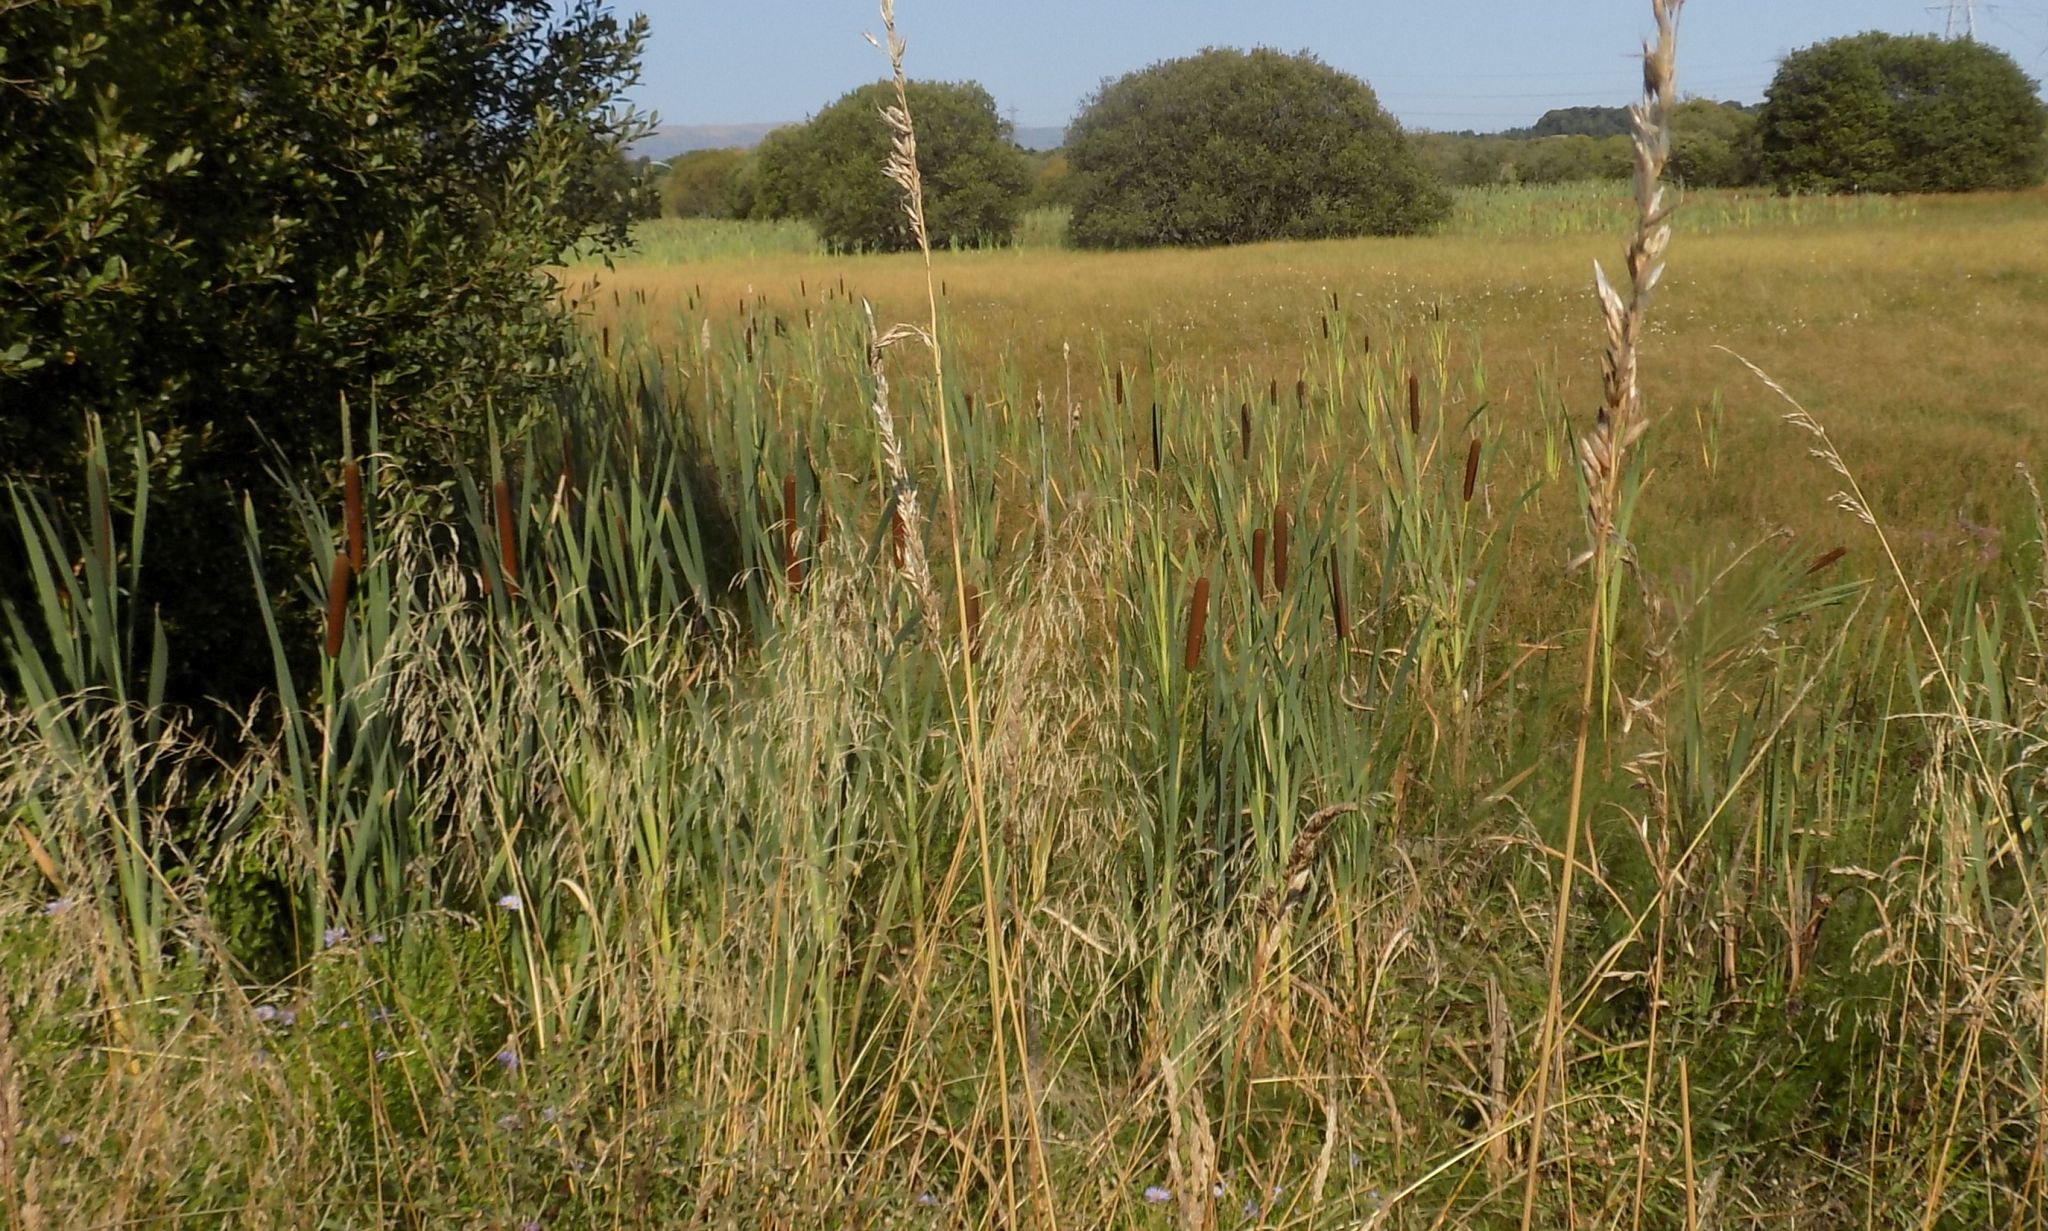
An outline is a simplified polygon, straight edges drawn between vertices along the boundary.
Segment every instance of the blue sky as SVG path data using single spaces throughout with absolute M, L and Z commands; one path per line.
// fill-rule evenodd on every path
M 1410 128 L 1486 130 L 1527 123 L 1552 106 L 1629 102 L 1641 80 L 1631 58 L 1649 21 L 1647 0 L 1042 0 L 897 0 L 912 76 L 981 81 L 1020 126 L 1063 125 L 1102 79 L 1213 44 L 1305 50 L 1372 83 L 1385 104 Z M 620 12 L 645 11 L 653 32 L 635 101 L 674 125 L 800 120 L 855 86 L 882 76 L 885 64 L 860 36 L 880 25 L 872 0 L 614 0 Z M 1781 54 L 1821 39 L 1868 29 L 1940 33 L 1947 7 L 1932 0 L 1692 0 L 1684 12 L 1679 72 L 1682 92 L 1757 101 Z M 2037 81 L 2048 73 L 2048 0 L 1978 4 L 1978 37 L 2008 50 Z

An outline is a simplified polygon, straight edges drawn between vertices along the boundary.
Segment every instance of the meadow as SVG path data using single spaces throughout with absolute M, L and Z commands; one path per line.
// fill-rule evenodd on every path
M 82 532 L 14 501 L 43 599 L 8 639 L 24 698 L 0 713 L 0 969 L 0 1215 L 17 1226 L 1441 1227 L 1540 1226 L 2006 1227 L 2048 1225 L 2048 943 L 2040 862 L 2048 799 L 2048 558 L 2033 471 L 2048 433 L 2048 194 L 1797 200 L 1715 192 L 1685 202 L 1640 350 L 1647 430 L 1619 479 L 1611 564 L 1583 565 L 1603 337 L 1591 263 L 1613 268 L 1636 211 L 1611 186 L 1470 193 L 1438 235 L 1106 256 L 1065 251 L 1050 217 L 1017 249 L 935 254 L 932 299 L 917 255 L 832 256 L 796 226 L 649 224 L 635 253 L 557 272 L 590 327 L 574 392 L 536 414 L 501 413 L 508 447 L 442 504 L 369 440 L 284 524 L 242 528 L 309 547 L 300 597 L 321 628 L 317 671 L 295 671 L 279 612 L 277 693 L 225 745 L 155 699 L 149 614 L 131 599 L 147 548 L 147 496 L 114 500 L 99 456 Z

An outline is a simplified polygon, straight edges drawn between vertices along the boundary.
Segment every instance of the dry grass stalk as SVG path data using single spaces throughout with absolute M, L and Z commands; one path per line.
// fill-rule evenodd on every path
M 793 589 L 802 584 L 802 570 L 797 555 L 797 480 L 793 470 L 784 475 L 783 494 L 782 541 L 785 576 L 788 585 Z
M 1603 404 L 1594 427 L 1579 443 L 1580 460 L 1587 491 L 1592 545 L 1577 563 L 1592 561 L 1594 573 L 1583 664 L 1581 705 L 1550 944 L 1546 1005 L 1540 1029 L 1521 1226 L 1526 1231 L 1533 1225 L 1554 1067 L 1560 1100 L 1564 1097 L 1559 1042 L 1564 956 L 1578 855 L 1577 849 L 1602 630 L 1606 625 L 1607 580 L 1626 453 L 1641 433 L 1637 346 L 1671 232 L 1662 179 L 1670 153 L 1670 112 L 1676 100 L 1675 71 L 1677 20 L 1684 0 L 1650 0 L 1657 36 L 1643 47 L 1643 95 L 1632 107 L 1636 226 L 1626 253 L 1631 296 L 1623 301 L 1596 262 L 1596 285 L 1608 334 L 1603 359 Z
M 1332 554 L 1329 561 L 1329 574 L 1333 621 L 1336 640 L 1340 646 L 1348 641 L 1349 613 L 1343 586 L 1340 562 L 1337 555 Z

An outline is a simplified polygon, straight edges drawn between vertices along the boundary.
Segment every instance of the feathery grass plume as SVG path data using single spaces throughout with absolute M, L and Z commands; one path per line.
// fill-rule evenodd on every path
M 1341 645 L 1348 641 L 1349 623 L 1349 613 L 1343 586 L 1339 558 L 1334 552 L 1330 557 L 1328 566 L 1334 631 L 1337 642 Z
M 1340 817 L 1359 813 L 1362 809 L 1356 803 L 1346 803 L 1326 807 L 1311 815 L 1296 835 L 1280 877 L 1266 892 L 1259 912 L 1276 921 L 1303 898 L 1312 886 L 1314 869 L 1327 845 L 1335 821 Z
M 1411 434 L 1419 435 L 1421 424 L 1421 412 L 1419 392 L 1419 377 L 1411 372 L 1407 377 L 1407 403 Z
M 1550 942 L 1546 1004 L 1540 1027 L 1521 1222 L 1522 1231 L 1533 1225 L 1559 1039 L 1564 958 L 1573 893 L 1591 726 L 1604 630 L 1609 627 L 1609 582 L 1626 451 L 1642 434 L 1636 351 L 1643 331 L 1651 293 L 1663 270 L 1662 257 L 1672 234 L 1661 180 L 1671 151 L 1670 114 L 1676 99 L 1675 60 L 1678 15 L 1685 0 L 1650 0 L 1657 33 L 1643 50 L 1643 94 L 1630 110 L 1633 139 L 1635 226 L 1626 254 L 1631 294 L 1624 302 L 1596 261 L 1595 280 L 1608 340 L 1603 357 L 1603 401 L 1594 428 L 1581 439 L 1579 449 L 1593 543 L 1581 560 L 1592 562 L 1594 572 L 1583 664 L 1581 703 Z M 1558 1097 L 1562 1102 L 1564 1073 L 1557 1073 Z
M 1287 582 L 1289 567 L 1289 531 L 1287 514 L 1284 509 L 1276 506 L 1274 517 L 1273 542 L 1273 580 L 1276 593 L 1284 594 Z
M 1184 669 L 1192 673 L 1198 667 L 1204 643 L 1210 593 L 1210 579 L 1205 576 L 1197 580 L 1191 600 L 1184 655 Z
M 344 502 L 344 519 L 347 547 L 346 557 L 351 568 L 359 573 L 364 565 L 365 554 L 364 510 L 360 464 L 352 459 L 344 463 L 343 472 Z
M 327 592 L 324 650 L 329 659 L 338 657 L 343 646 L 346 615 L 353 569 L 346 554 L 337 554 L 331 564 Z
M 1251 446 L 1252 420 L 1248 402 L 1241 402 L 1240 413 L 1241 461 L 1249 461 Z
M 1475 438 L 1469 445 L 1466 459 L 1462 489 L 1462 502 L 1469 504 L 1473 496 L 1479 469 L 1481 453 L 1481 443 Z
M 508 598 L 519 598 L 517 557 L 510 486 L 507 480 L 499 478 L 493 484 L 493 501 L 501 571 Z
M 1254 530 L 1251 547 L 1251 566 L 1254 598 L 1262 603 L 1266 596 L 1266 561 L 1268 538 L 1268 531 L 1263 526 Z
M 908 582 L 926 629 L 937 636 L 939 628 L 939 603 L 922 542 L 918 495 L 912 484 L 889 405 L 889 386 L 884 359 L 886 348 L 920 333 L 912 327 L 900 325 L 878 335 L 870 302 L 862 300 L 869 333 L 868 364 L 874 389 L 872 409 L 895 502 L 892 536 L 898 564 Z
M 785 473 L 783 487 L 782 545 L 786 581 L 792 589 L 802 584 L 801 566 L 797 556 L 797 482 L 794 470 Z

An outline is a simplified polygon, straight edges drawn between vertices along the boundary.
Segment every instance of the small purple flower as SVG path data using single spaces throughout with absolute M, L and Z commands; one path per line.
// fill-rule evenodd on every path
M 543 1225 L 539 1219 L 528 1219 L 520 1224 L 519 1231 L 542 1231 Z
M 509 912 L 518 913 L 523 909 L 523 902 L 517 893 L 508 893 L 498 898 L 496 904 L 501 908 Z
M 254 1019 L 261 1023 L 289 1027 L 296 1022 L 296 1010 L 266 1003 L 257 1006 L 253 1011 Z
M 59 1133 L 57 1140 L 60 1147 L 68 1148 L 74 1145 L 77 1140 L 76 1135 L 68 1131 Z
M 520 1126 L 521 1120 L 519 1115 L 515 1111 L 499 1116 L 495 1123 L 501 1131 L 510 1132 L 514 1131 Z
M 1143 1200 L 1150 1204 L 1162 1204 L 1171 1200 L 1171 1193 L 1165 1187 L 1158 1185 L 1150 1185 L 1143 1191 Z
M 374 1025 L 380 1025 L 387 1024 L 394 1020 L 395 1015 L 391 1009 L 385 1006 L 377 1005 L 367 1012 L 367 1020 Z
M 506 1047 L 494 1054 L 493 1061 L 507 1071 L 516 1071 L 521 1063 L 517 1051 L 510 1047 Z
M 63 896 L 47 901 L 41 909 L 41 913 L 46 917 L 59 917 L 68 912 L 74 906 L 74 900 L 68 896 Z
M 928 1190 L 917 1195 L 916 1202 L 919 1206 L 930 1208 L 938 1205 L 938 1198 Z
M 347 928 L 338 926 L 324 930 L 322 937 L 323 948 L 332 948 L 345 943 L 348 939 Z

